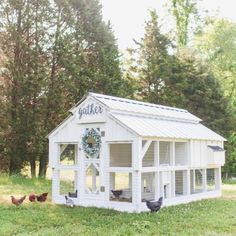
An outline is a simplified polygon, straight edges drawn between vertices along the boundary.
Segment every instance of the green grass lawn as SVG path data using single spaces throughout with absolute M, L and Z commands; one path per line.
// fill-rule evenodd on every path
M 224 193 L 222 198 L 200 201 L 188 204 L 175 206 L 161 209 L 159 213 L 152 214 L 148 213 L 134 214 L 122 213 L 110 210 L 103 209 L 78 207 L 72 208 L 51 204 L 50 199 L 45 203 L 31 203 L 27 200 L 23 205 L 16 207 L 10 203 L 10 195 L 21 196 L 33 192 L 37 192 L 51 191 L 51 184 L 49 180 L 35 180 L 16 177 L 1 177 L 0 178 L 0 236 L 15 235 L 41 235 L 45 236 L 54 235 L 66 235 L 70 236 L 77 235 L 171 235 L 205 235 L 209 236 L 222 235 L 236 235 L 236 183 L 223 184 Z

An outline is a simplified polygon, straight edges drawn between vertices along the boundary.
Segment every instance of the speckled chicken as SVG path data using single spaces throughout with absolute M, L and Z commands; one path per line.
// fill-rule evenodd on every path
M 70 198 L 66 196 L 65 197 L 66 201 L 66 205 L 71 206 L 69 207 L 74 207 L 74 201 Z

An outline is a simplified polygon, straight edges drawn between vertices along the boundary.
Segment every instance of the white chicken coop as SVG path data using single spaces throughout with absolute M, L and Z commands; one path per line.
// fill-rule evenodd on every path
M 200 123 L 202 120 L 185 110 L 99 94 L 90 93 L 70 110 L 70 116 L 49 134 L 49 164 L 52 169 L 52 199 L 54 203 L 65 204 L 65 198 L 70 192 L 75 205 L 101 207 L 131 212 L 139 212 L 148 210 L 145 203 L 148 200 L 153 200 L 163 197 L 163 206 L 185 203 L 206 198 L 217 197 L 221 196 L 221 167 L 225 162 L 225 152 L 223 146 L 225 139 Z

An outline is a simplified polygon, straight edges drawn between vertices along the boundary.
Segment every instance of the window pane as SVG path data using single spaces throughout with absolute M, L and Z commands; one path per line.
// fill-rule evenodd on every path
M 119 173 L 114 172 L 110 173 L 110 200 L 115 201 L 127 202 L 131 202 L 132 200 L 132 174 L 130 173 Z
M 60 194 L 63 195 L 69 195 L 69 193 L 75 193 L 76 191 L 76 184 L 77 176 L 77 171 L 65 170 L 61 170 L 60 173 Z
M 76 153 L 77 155 L 76 145 L 74 144 L 60 144 L 60 164 L 63 165 L 75 165 L 76 163 Z
M 159 160 L 160 165 L 170 165 L 170 155 L 171 155 L 170 151 L 171 143 L 169 142 L 161 142 L 163 141 L 159 142 L 159 150 L 160 162 Z
M 110 144 L 110 166 L 113 167 L 131 167 L 132 165 L 132 145 L 130 144 Z

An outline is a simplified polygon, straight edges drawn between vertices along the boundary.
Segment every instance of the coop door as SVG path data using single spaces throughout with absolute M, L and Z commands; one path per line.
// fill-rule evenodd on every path
M 85 133 L 82 139 L 82 144 L 84 152 L 84 179 L 85 177 L 84 186 L 85 194 L 89 195 L 90 196 L 98 196 L 100 193 L 100 156 L 101 140 L 100 129 L 98 128 L 86 128 Z

